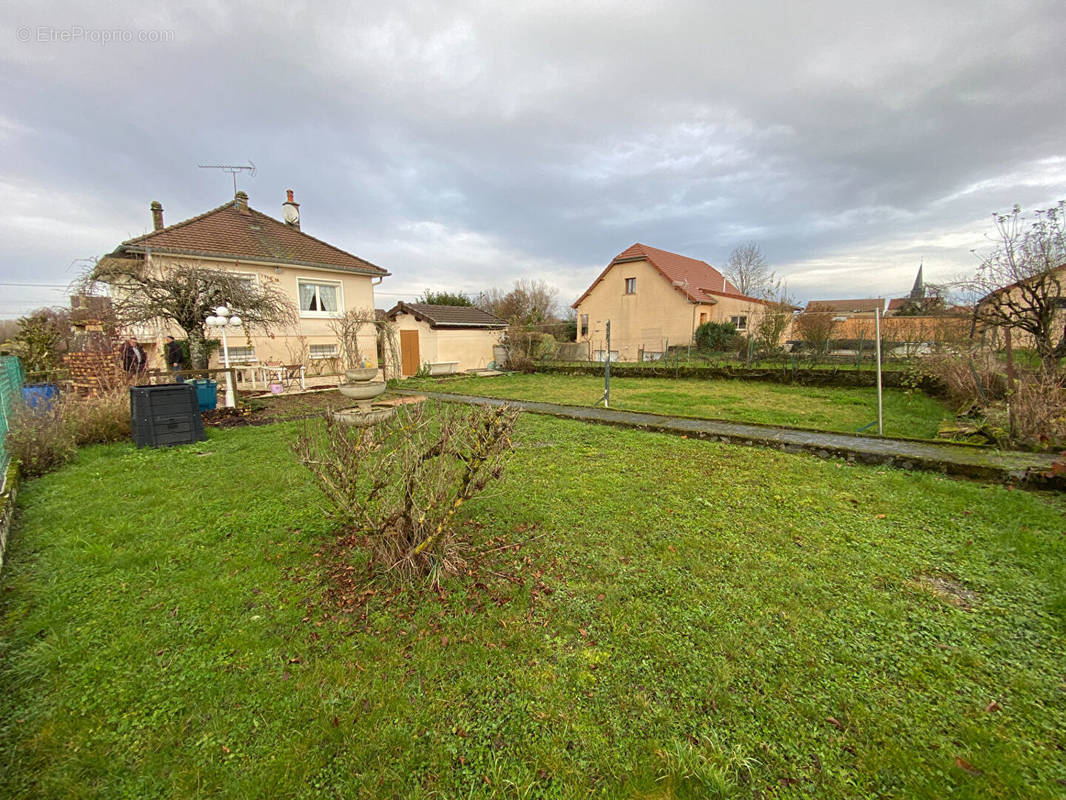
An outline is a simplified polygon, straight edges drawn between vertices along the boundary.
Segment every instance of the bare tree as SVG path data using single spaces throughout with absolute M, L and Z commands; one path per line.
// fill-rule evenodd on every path
M 796 334 L 810 346 L 811 350 L 817 353 L 823 353 L 827 351 L 836 323 L 832 313 L 806 312 L 796 316 L 794 326 Z
M 273 284 L 257 284 L 242 276 L 222 270 L 176 264 L 154 267 L 139 259 L 104 257 L 89 269 L 82 281 L 85 294 L 94 293 L 101 283 L 110 285 L 114 313 L 120 325 L 126 326 L 159 322 L 177 324 L 188 338 L 192 367 L 205 370 L 208 362 L 206 319 L 218 305 L 225 304 L 242 319 L 246 330 L 265 333 L 294 324 L 297 310 L 291 300 Z
M 763 308 L 762 312 L 756 319 L 754 330 L 755 339 L 761 348 L 768 352 L 780 349 L 782 337 L 794 318 L 794 301 L 788 297 L 787 292 L 782 291 L 781 295 Z
M 749 242 L 734 248 L 725 266 L 725 277 L 738 288 L 742 294 L 753 297 L 769 299 L 778 294 L 781 288 L 781 283 L 774 272 L 769 269 L 767 261 L 757 242 Z
M 982 257 L 976 276 L 962 284 L 976 299 L 975 316 L 978 323 L 989 327 L 1015 329 L 1028 333 L 1046 371 L 1057 371 L 1058 362 L 1066 356 L 1066 202 L 1061 201 L 1052 209 L 1035 211 L 1031 218 L 1023 217 L 1020 206 L 1015 206 L 1010 214 L 994 214 L 993 248 Z
M 506 293 L 494 288 L 479 294 L 476 306 L 514 324 L 525 325 L 535 325 L 556 320 L 558 290 L 543 281 L 523 279 L 516 281 L 512 290 Z

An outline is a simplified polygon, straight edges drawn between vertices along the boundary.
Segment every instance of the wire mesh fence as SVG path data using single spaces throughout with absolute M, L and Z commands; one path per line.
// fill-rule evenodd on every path
M 16 407 L 16 403 L 21 402 L 21 390 L 24 382 L 24 378 L 20 360 L 14 356 L 0 356 L 0 473 L 6 468 L 8 456 L 4 446 L 11 417 Z

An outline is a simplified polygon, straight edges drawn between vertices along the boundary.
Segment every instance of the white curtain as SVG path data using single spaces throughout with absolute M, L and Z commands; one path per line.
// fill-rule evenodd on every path
M 299 283 L 299 295 L 300 309 L 304 311 L 318 310 L 315 301 L 315 284 Z
M 319 311 L 334 312 L 338 311 L 337 286 L 321 284 L 317 286 L 319 295 Z

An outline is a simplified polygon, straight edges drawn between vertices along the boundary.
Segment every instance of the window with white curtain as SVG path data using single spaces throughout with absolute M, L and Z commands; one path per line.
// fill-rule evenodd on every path
M 320 359 L 338 357 L 338 344 L 309 344 L 309 355 L 311 359 Z
M 228 346 L 228 352 L 230 363 L 241 362 L 251 362 L 256 360 L 254 347 L 248 346 Z
M 306 317 L 327 317 L 336 316 L 342 307 L 341 286 L 340 282 L 298 280 L 298 287 L 300 315 Z

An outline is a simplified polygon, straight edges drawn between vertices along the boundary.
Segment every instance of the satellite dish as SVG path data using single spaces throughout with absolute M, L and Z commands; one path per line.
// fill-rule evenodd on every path
M 294 203 L 285 203 L 283 206 L 283 217 L 285 222 L 291 225 L 294 225 L 299 222 L 299 211 Z

